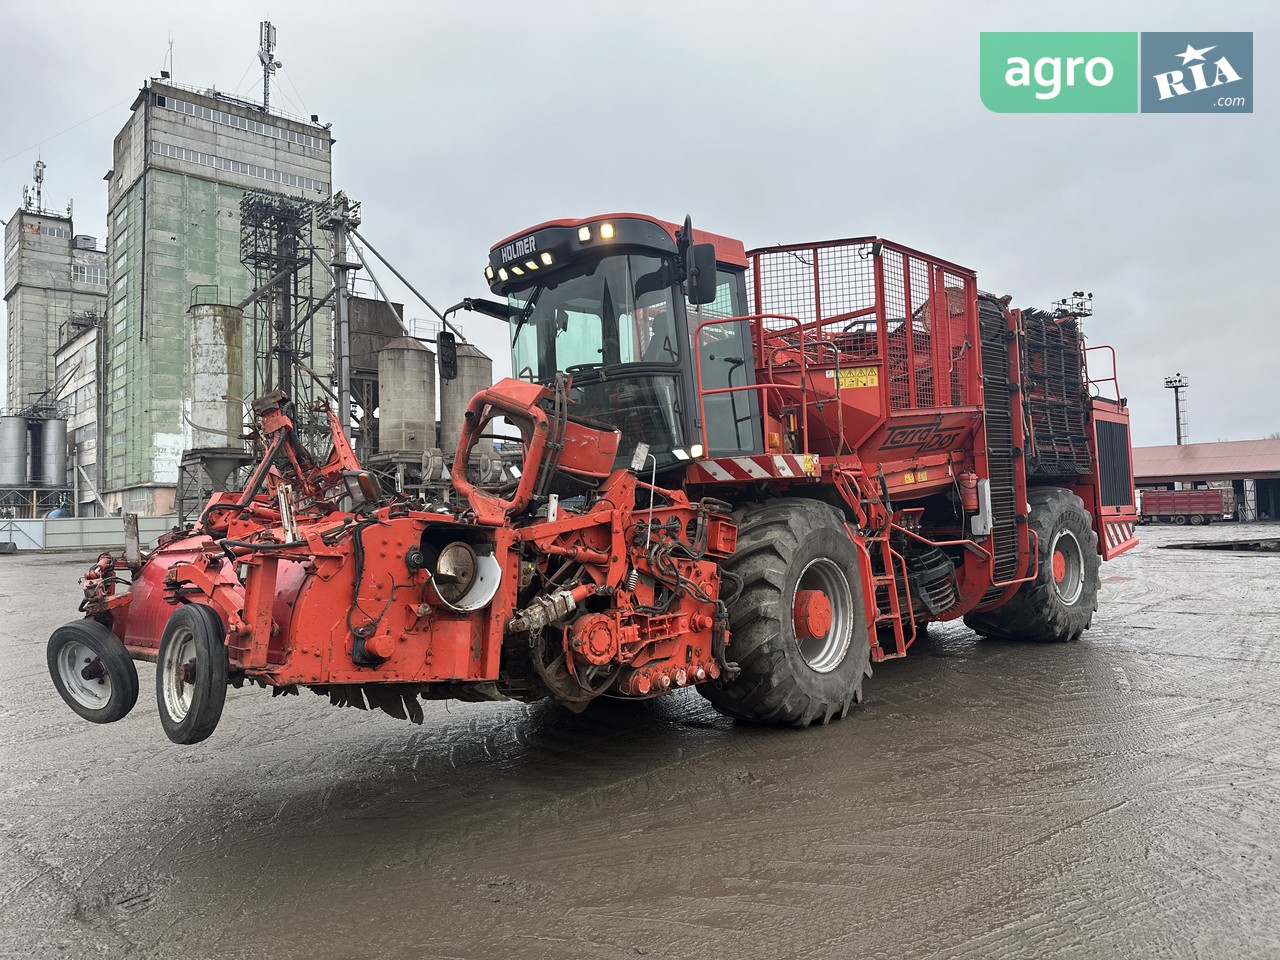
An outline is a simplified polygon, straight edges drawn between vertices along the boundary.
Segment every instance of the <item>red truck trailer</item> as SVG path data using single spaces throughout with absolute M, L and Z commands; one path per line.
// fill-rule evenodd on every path
M 1235 505 L 1232 489 L 1207 488 L 1183 490 L 1144 490 L 1140 492 L 1140 524 L 1163 523 L 1202 525 L 1217 521 L 1234 519 Z
M 284 695 L 310 690 L 340 704 L 422 721 L 422 698 L 554 700 L 579 710 L 596 697 L 647 698 L 694 686 L 722 713 L 741 720 L 802 727 L 841 718 L 860 702 L 873 666 L 906 656 L 929 622 L 960 620 L 986 636 L 1044 642 L 1078 641 L 1097 610 L 1100 565 L 1136 544 L 1128 410 L 1110 365 L 1093 373 L 1079 322 L 1086 308 L 1022 309 L 980 289 L 973 270 L 874 236 L 746 250 L 740 241 L 632 213 L 538 224 L 493 245 L 485 274 L 494 297 L 459 304 L 509 323 L 515 375 L 475 395 L 465 416 L 448 498 L 428 501 L 385 494 L 359 465 L 331 410 L 331 450 L 307 450 L 294 427 L 294 405 L 279 391 L 255 402 L 262 459 L 242 493 L 216 493 L 196 523 L 163 538 L 151 554 L 104 555 L 84 579 L 84 618 L 55 630 L 47 652 L 54 683 L 71 708 L 95 723 L 120 719 L 139 693 L 133 659 L 157 661 L 156 700 L 165 734 L 179 744 L 204 740 L 218 723 L 228 685 L 257 684 Z M 500 479 L 470 468 L 473 447 L 509 439 L 522 461 Z

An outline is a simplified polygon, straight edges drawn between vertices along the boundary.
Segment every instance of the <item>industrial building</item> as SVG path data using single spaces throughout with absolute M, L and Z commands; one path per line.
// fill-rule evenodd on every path
M 69 504 L 78 516 L 97 516 L 106 512 L 106 506 L 100 499 L 102 484 L 97 440 L 102 397 L 98 387 L 105 368 L 101 335 L 102 317 L 90 315 L 70 318 L 62 326 L 54 357 L 59 413 L 67 418 L 68 430 L 71 497 Z
M 107 257 L 94 236 L 76 233 L 70 205 L 64 212 L 44 208 L 41 190 L 45 164 L 35 164 L 35 192 L 25 191 L 22 203 L 5 225 L 4 294 L 7 315 L 6 402 L 0 433 L 0 510 L 11 516 L 36 516 L 61 503 L 85 475 L 93 477 L 96 467 L 96 389 L 83 381 L 96 375 L 92 358 L 84 365 L 58 357 L 68 338 L 79 340 L 82 330 L 96 329 L 106 309 Z M 68 417 L 72 418 L 72 439 L 77 456 L 67 462 Z
M 254 290 L 255 277 L 242 258 L 241 203 L 247 192 L 310 202 L 330 197 L 332 137 L 326 124 L 289 116 L 211 89 L 189 88 L 166 79 L 146 82 L 133 103 L 132 114 L 115 139 L 113 168 L 108 174 L 108 310 L 103 332 L 105 354 L 103 448 L 110 451 L 102 466 L 104 500 L 110 509 L 149 515 L 173 512 L 182 452 L 192 446 L 190 411 L 193 400 L 188 310 L 196 303 L 238 304 Z M 244 365 L 243 382 L 251 388 L 261 384 L 260 345 L 254 342 L 257 327 L 246 317 L 238 356 Z M 324 376 L 332 372 L 328 312 L 310 319 L 323 332 L 308 339 L 309 365 Z M 328 259 L 325 251 L 303 251 L 309 259 Z
M 1280 439 L 1261 440 L 1227 441 L 1144 447 L 1134 447 L 1133 454 L 1135 483 L 1139 489 L 1175 489 L 1230 485 L 1234 493 L 1238 520 L 1272 520 L 1280 518 Z
M 333 192 L 331 126 L 269 109 L 275 30 L 262 23 L 263 103 L 177 83 L 166 72 L 142 85 L 114 142 L 104 251 L 95 238 L 76 234 L 70 218 L 41 208 L 42 162 L 36 166 L 36 188 L 5 228 L 5 288 L 9 329 L 7 418 L 0 427 L 0 505 L 10 515 L 37 516 L 60 504 L 81 516 L 128 513 L 186 518 L 215 491 L 235 488 L 254 455 L 241 440 L 248 399 L 282 388 L 308 411 L 325 395 L 337 399 L 340 417 L 362 459 L 389 484 L 406 491 L 440 479 L 456 445 L 463 412 L 472 395 L 492 382 L 492 362 L 471 344 L 458 345 L 458 380 L 437 385 L 430 333 L 405 320 L 403 305 L 391 303 L 358 244 L 359 204 Z M 325 429 L 322 415 L 298 426 L 316 440 Z M 357 275 L 375 288 L 381 299 L 354 295 Z

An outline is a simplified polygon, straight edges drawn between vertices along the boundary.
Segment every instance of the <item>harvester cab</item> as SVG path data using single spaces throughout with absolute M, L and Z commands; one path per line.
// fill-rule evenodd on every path
M 740 242 L 693 229 L 688 219 L 682 227 L 631 213 L 580 220 L 547 222 L 494 245 L 485 274 L 493 293 L 505 298 L 505 305 L 489 302 L 487 312 L 509 318 L 515 377 L 548 386 L 561 373 L 571 376 L 570 401 L 576 414 L 612 422 L 621 432 L 617 466 L 624 466 L 643 443 L 658 474 L 700 457 L 704 447 L 698 383 L 708 390 L 751 384 L 755 369 L 749 328 L 740 323 L 704 329 L 697 348 L 699 328 L 714 318 L 728 319 L 747 315 L 745 250 Z M 719 395 L 709 398 L 707 417 L 719 448 L 729 453 L 758 453 L 761 441 L 757 402 L 745 395 Z

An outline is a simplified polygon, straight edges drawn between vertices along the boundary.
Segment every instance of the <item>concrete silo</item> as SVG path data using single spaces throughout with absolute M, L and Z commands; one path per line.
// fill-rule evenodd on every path
M 412 453 L 419 455 L 435 444 L 435 409 L 436 371 L 434 354 L 417 339 L 407 336 L 391 341 L 378 352 L 379 413 L 378 418 L 379 455 Z
M 244 426 L 244 410 L 241 400 L 244 390 L 242 325 L 244 312 L 232 306 L 201 303 L 190 308 L 191 380 L 191 409 L 189 417 L 192 433 L 191 445 L 193 449 L 225 448 L 232 442 L 227 435 L 240 436 Z
M 197 304 L 189 308 L 190 379 L 191 391 L 186 419 L 192 439 L 179 464 L 176 505 L 180 518 L 185 521 L 201 508 L 211 494 L 231 490 L 233 473 L 253 461 L 240 438 L 244 434 L 245 412 L 242 400 L 245 390 L 244 381 L 243 312 L 234 306 L 217 304 Z
M 458 377 L 451 381 L 442 381 L 440 388 L 440 447 L 447 461 L 452 461 L 456 451 L 467 406 L 476 394 L 493 384 L 492 360 L 474 345 L 460 341 L 457 345 Z

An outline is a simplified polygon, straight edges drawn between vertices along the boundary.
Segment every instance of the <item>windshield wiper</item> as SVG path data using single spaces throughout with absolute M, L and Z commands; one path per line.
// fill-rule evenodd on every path
M 541 286 L 536 288 L 523 308 L 512 331 L 512 342 L 514 342 L 522 327 L 529 318 L 534 307 L 537 301 L 545 287 Z

